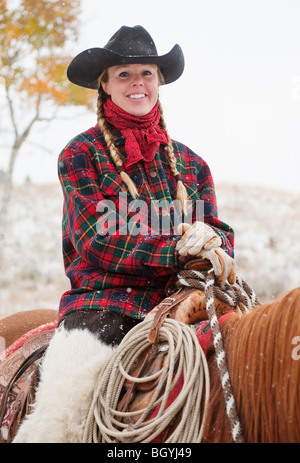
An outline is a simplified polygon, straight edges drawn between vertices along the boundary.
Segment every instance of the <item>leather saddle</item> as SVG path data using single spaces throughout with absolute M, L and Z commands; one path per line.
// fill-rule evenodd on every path
M 23 346 L 11 354 L 4 360 L 0 364 L 0 443 L 9 443 L 13 440 L 22 419 L 29 411 L 29 406 L 34 402 L 35 392 L 39 379 L 39 366 L 42 360 L 43 356 L 54 333 L 54 329 L 35 333 L 24 342 Z
M 0 443 L 8 443 L 12 441 L 24 416 L 29 412 L 29 408 L 35 397 L 35 391 L 39 381 L 39 369 L 43 356 L 56 329 L 50 329 L 32 335 L 24 342 L 23 346 L 0 363 Z M 191 324 L 208 319 L 206 311 L 206 299 L 203 291 L 192 288 L 183 288 L 165 299 L 147 315 L 146 319 L 152 319 L 152 324 L 148 338 L 151 345 L 137 360 L 129 374 L 135 377 L 146 377 L 158 372 L 165 364 L 168 352 L 158 341 L 159 328 L 167 316 L 187 324 Z M 154 393 L 159 377 L 155 381 L 138 384 L 134 382 L 126 381 L 118 405 L 118 410 L 125 411 L 131 411 L 142 410 L 149 402 Z M 216 311 L 218 317 L 232 311 L 232 307 L 216 299 L 215 303 Z M 139 418 L 138 414 L 134 420 L 127 419 L 129 425 Z M 180 418 L 180 413 L 172 425 L 174 427 Z M 206 269 L 207 263 L 202 263 L 202 269 Z M 197 269 L 200 263 L 196 263 Z M 188 268 L 193 268 L 191 264 Z

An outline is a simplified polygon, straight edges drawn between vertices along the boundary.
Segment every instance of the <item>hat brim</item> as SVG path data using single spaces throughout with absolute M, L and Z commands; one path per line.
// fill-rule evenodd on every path
M 101 73 L 106 69 L 112 66 L 127 64 L 143 63 L 148 64 L 156 64 L 160 69 L 164 77 L 164 84 L 172 83 L 180 77 L 184 69 L 184 58 L 182 50 L 180 46 L 176 44 L 169 53 L 159 56 L 124 56 L 103 48 L 93 48 L 85 50 L 76 56 L 71 62 L 67 70 L 67 78 L 73 83 L 80 86 L 91 89 L 98 89 L 98 79 Z

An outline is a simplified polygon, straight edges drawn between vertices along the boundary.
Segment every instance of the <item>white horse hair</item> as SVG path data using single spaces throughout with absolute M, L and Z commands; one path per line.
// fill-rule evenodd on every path
M 92 399 L 95 383 L 101 368 L 113 353 L 113 348 L 100 341 L 97 336 L 86 329 L 73 329 L 69 331 L 62 326 L 59 327 L 51 340 L 41 367 L 41 375 L 39 384 L 36 394 L 36 399 L 31 412 L 23 421 L 13 442 L 18 443 L 81 443 L 86 419 Z

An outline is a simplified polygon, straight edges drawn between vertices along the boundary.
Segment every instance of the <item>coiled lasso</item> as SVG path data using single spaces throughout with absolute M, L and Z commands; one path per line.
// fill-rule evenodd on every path
M 151 328 L 152 320 L 145 320 L 132 329 L 124 338 L 104 367 L 100 370 L 86 424 L 83 441 L 89 443 L 147 443 L 152 441 L 164 431 L 173 421 L 180 411 L 181 419 L 174 431 L 164 442 L 169 443 L 196 443 L 201 442 L 209 398 L 209 373 L 206 359 L 195 333 L 191 327 L 173 319 L 167 318 L 160 327 L 158 343 L 158 349 L 168 349 L 165 365 L 155 375 L 139 378 L 131 376 L 127 373 L 136 360 L 151 344 L 147 338 Z M 149 403 L 144 409 L 132 412 L 119 412 L 117 407 L 122 388 L 126 380 L 138 383 L 152 381 L 159 378 L 153 395 Z M 182 388 L 175 399 L 170 405 L 166 406 L 169 394 L 175 386 L 182 374 L 184 379 Z M 125 424 L 127 417 L 138 417 L 137 422 L 130 424 Z M 154 418 L 150 417 L 153 411 L 159 407 L 158 412 Z M 178 364 L 177 368 L 173 367 Z

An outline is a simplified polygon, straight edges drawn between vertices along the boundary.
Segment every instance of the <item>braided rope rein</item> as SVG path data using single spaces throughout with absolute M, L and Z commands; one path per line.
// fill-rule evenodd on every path
M 206 297 L 206 309 L 212 331 L 214 347 L 215 347 L 217 365 L 219 370 L 220 379 L 224 396 L 226 409 L 226 413 L 229 419 L 233 441 L 235 443 L 243 443 L 244 441 L 242 433 L 242 429 L 238 415 L 236 404 L 231 384 L 230 375 L 227 366 L 226 358 L 223 340 L 220 330 L 214 302 L 215 298 L 219 299 L 242 312 L 250 312 L 253 308 L 260 303 L 251 287 L 241 278 L 237 275 L 234 285 L 225 284 L 224 289 L 216 286 L 214 271 L 203 272 L 195 270 L 184 270 L 178 274 L 177 286 L 191 286 L 204 290 Z

